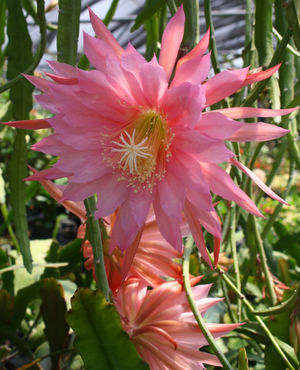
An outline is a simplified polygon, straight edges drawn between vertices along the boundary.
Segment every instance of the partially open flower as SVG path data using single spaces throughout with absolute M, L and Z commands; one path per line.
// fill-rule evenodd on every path
M 236 92 L 241 87 L 269 77 L 280 67 L 248 75 L 248 68 L 222 72 L 206 81 L 210 68 L 210 54 L 203 55 L 209 44 L 209 31 L 194 49 L 178 61 L 172 82 L 171 78 L 184 32 L 185 18 L 182 5 L 167 26 L 162 39 L 159 60 L 154 57 L 149 63 L 129 44 L 125 51 L 97 16 L 90 10 L 90 16 L 97 38 L 84 34 L 84 51 L 95 70 L 85 71 L 57 62 L 48 62 L 55 74 L 46 73 L 51 80 L 28 76 L 28 80 L 45 93 L 35 97 L 39 104 L 56 116 L 45 120 L 12 122 L 11 126 L 36 129 L 50 126 L 56 131 L 33 146 L 34 150 L 61 157 L 52 168 L 40 172 L 40 179 L 55 179 L 68 176 L 70 180 L 64 191 L 62 200 L 80 201 L 97 193 L 97 218 L 110 216 L 119 206 L 119 216 L 115 221 L 110 244 L 111 251 L 118 246 L 122 252 L 131 245 L 141 233 L 152 203 L 159 229 L 166 240 L 178 251 L 182 252 L 182 235 L 180 227 L 183 211 L 202 257 L 211 265 L 202 234 L 202 225 L 216 238 L 221 239 L 221 229 L 216 212 L 211 202 L 211 192 L 233 201 L 251 213 L 262 216 L 255 204 L 233 181 L 225 170 L 217 165 L 222 162 L 229 162 L 244 172 L 270 196 L 285 203 L 252 172 L 234 158 L 235 154 L 226 147 L 224 141 L 265 141 L 280 137 L 288 131 L 279 127 L 261 122 L 245 123 L 233 120 L 254 117 L 269 117 L 288 114 L 294 110 L 273 110 L 245 107 L 238 107 L 209 111 L 211 106 Z M 36 174 L 28 179 L 37 180 Z
M 119 290 L 115 296 L 115 305 L 120 314 L 123 327 L 134 344 L 139 354 L 150 366 L 150 370 L 166 369 L 187 370 L 204 369 L 204 364 L 209 364 L 215 366 L 222 366 L 217 357 L 211 354 L 199 351 L 198 349 L 208 344 L 195 319 L 188 303 L 185 292 L 181 284 L 176 281 L 166 282 L 151 290 L 147 290 L 147 285 L 136 277 L 130 277 L 124 284 L 123 288 Z M 221 299 L 211 298 L 206 298 L 211 285 L 198 285 L 192 289 L 197 306 L 202 316 L 211 307 L 218 303 Z M 220 337 L 242 324 L 214 324 L 206 323 L 207 327 L 215 339 Z M 195 285 L 201 278 L 194 278 L 191 282 Z

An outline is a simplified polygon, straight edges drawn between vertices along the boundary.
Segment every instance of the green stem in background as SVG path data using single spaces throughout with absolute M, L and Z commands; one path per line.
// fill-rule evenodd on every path
M 300 284 L 299 284 L 293 295 L 286 301 L 277 306 L 273 307 L 271 307 L 265 310 L 260 310 L 250 312 L 255 315 L 263 316 L 267 316 L 276 315 L 287 311 L 291 311 L 296 300 L 300 298 Z
M 284 154 L 286 147 L 286 140 L 284 136 L 281 140 L 279 145 L 278 148 L 277 154 L 273 163 L 272 169 L 271 170 L 267 178 L 266 182 L 265 182 L 267 186 L 270 186 L 281 163 L 284 156 Z M 261 198 L 265 193 L 264 193 L 261 189 L 255 199 L 255 203 L 258 204 Z
M 285 49 L 289 42 L 292 35 L 292 31 L 289 27 L 285 33 L 273 56 L 271 61 L 268 66 L 268 68 L 274 67 L 276 65 L 280 62 L 283 53 Z M 250 106 L 254 103 L 261 93 L 267 84 L 269 79 L 267 79 L 260 82 L 258 82 L 246 99 L 243 103 L 242 106 Z
M 107 302 L 111 301 L 109 300 L 109 287 L 105 269 L 104 258 L 101 233 L 99 222 L 98 220 L 94 220 L 94 213 L 96 209 L 96 204 L 95 197 L 93 196 L 84 201 L 87 213 L 87 223 L 89 227 L 88 232 L 88 237 L 93 249 L 94 262 L 96 279 L 97 288 L 101 290 L 103 293 Z
M 263 320 L 257 315 L 254 315 L 255 320 L 259 323 L 265 332 L 277 351 L 280 356 L 286 364 L 289 369 L 292 370 L 296 370 L 288 360 L 278 344 L 278 343 L 275 338 L 267 327 Z M 237 288 L 226 273 L 218 267 L 215 270 L 223 281 L 238 295 L 239 299 L 243 300 L 243 301 L 245 305 L 251 312 L 254 311 L 254 310 L 251 304 L 241 292 Z M 213 259 L 210 255 L 210 258 L 213 264 Z M 208 265 L 204 260 L 204 262 L 208 267 Z
M 215 74 L 219 73 L 220 71 L 220 66 L 219 64 L 217 51 L 214 33 L 214 28 L 212 19 L 211 4 L 211 0 L 204 0 L 204 8 L 206 24 L 207 29 L 210 28 L 210 36 L 209 49 L 211 52 L 211 60 Z
M 46 23 L 44 8 L 44 0 L 37 0 L 37 11 L 39 22 L 40 27 L 41 41 L 39 46 L 34 57 L 34 60 L 32 64 L 25 70 L 20 74 L 5 84 L 0 87 L 0 94 L 9 89 L 13 86 L 18 82 L 25 78 L 23 75 L 24 74 L 30 74 L 35 70 L 43 56 L 45 51 L 47 38 Z
M 238 322 L 237 321 L 233 313 L 233 311 L 231 307 L 231 303 L 228 294 L 227 287 L 224 281 L 221 281 L 221 283 L 222 290 L 224 297 L 225 301 L 228 311 L 229 316 L 232 322 L 234 323 Z
M 198 17 L 199 9 L 199 4 L 198 0 L 183 0 L 183 7 L 185 15 L 185 21 L 184 36 L 181 44 L 189 50 L 193 49 L 199 42 L 199 15 Z
M 238 290 L 241 290 L 240 274 L 239 269 L 238 259 L 236 245 L 235 237 L 236 227 L 236 223 L 235 219 L 236 213 L 236 208 L 235 204 L 231 203 L 230 218 L 230 236 L 229 238 L 232 256 L 232 257 L 234 261 L 233 263 L 235 275 L 235 282 Z M 242 301 L 238 299 L 238 307 L 237 312 L 238 318 L 238 322 L 241 322 L 242 306 Z
M 222 364 L 225 369 L 229 370 L 233 370 L 230 364 L 224 355 L 219 348 L 215 340 L 212 335 L 206 327 L 204 320 L 199 311 L 196 304 L 195 300 L 194 300 L 190 283 L 189 265 L 190 261 L 190 255 L 193 247 L 194 241 L 192 236 L 188 237 L 188 238 L 184 248 L 183 261 L 182 267 L 183 271 L 183 278 L 184 286 L 188 302 L 190 306 L 196 320 L 205 338 L 211 347 L 214 353 L 218 358 Z
M 294 55 L 297 57 L 300 57 L 300 53 L 298 53 L 296 49 L 295 49 L 290 45 L 288 43 L 287 47 L 287 51 L 288 50 Z M 272 28 L 272 32 L 278 41 L 279 42 L 283 41 L 282 40 L 282 37 L 278 31 L 273 27 Z
M 267 260 L 262 240 L 258 230 L 257 222 L 255 216 L 251 214 L 249 214 L 249 218 L 251 219 L 254 233 L 257 251 L 259 255 L 261 264 L 262 270 L 264 274 L 266 286 L 270 297 L 270 302 L 271 306 L 275 305 L 277 301 L 275 291 L 273 287 L 273 281 L 269 268 L 267 264 Z
M 7 223 L 7 228 L 13 243 L 13 244 L 18 252 L 19 253 L 20 253 L 20 249 L 19 244 L 13 230 L 9 220 L 9 213 L 7 209 L 7 207 L 5 203 L 4 203 L 2 204 L 1 205 L 1 210 L 5 223 Z
M 262 241 L 265 239 L 269 231 L 273 225 L 277 218 L 283 206 L 283 204 L 282 203 L 278 203 L 273 213 L 264 227 L 263 232 L 262 230 L 261 237 Z M 291 187 L 295 168 L 295 164 L 292 158 L 290 160 L 290 172 L 288 181 L 283 197 L 283 199 L 288 195 Z
M 167 4 L 172 17 L 174 16 L 177 11 L 177 7 L 174 0 L 167 0 Z

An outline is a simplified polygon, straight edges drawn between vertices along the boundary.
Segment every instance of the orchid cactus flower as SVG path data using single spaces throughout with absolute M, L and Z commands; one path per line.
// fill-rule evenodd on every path
M 215 366 L 222 366 L 217 356 L 197 350 L 208 344 L 195 319 L 189 305 L 182 285 L 177 281 L 166 282 L 151 290 L 147 290 L 147 284 L 135 277 L 130 277 L 125 282 L 122 288 L 115 295 L 114 303 L 121 317 L 121 321 L 124 329 L 135 346 L 139 354 L 150 366 L 150 370 L 167 369 L 185 370 L 190 369 L 204 369 L 203 363 Z M 201 315 L 204 315 L 207 309 L 215 305 L 222 299 L 214 298 L 206 298 L 211 285 L 198 285 L 192 288 L 194 298 Z M 242 324 L 217 324 L 207 323 L 206 325 L 214 338 L 219 338 Z M 202 277 L 191 279 L 191 284 L 196 284 Z
M 217 165 L 222 162 L 228 162 L 244 172 L 271 197 L 281 202 L 286 203 L 258 179 L 256 175 L 234 158 L 235 154 L 226 147 L 224 141 L 263 141 L 275 139 L 287 133 L 284 129 L 264 122 L 246 123 L 234 120 L 255 117 L 270 117 L 289 114 L 293 109 L 274 110 L 244 107 L 210 110 L 211 106 L 234 93 L 242 87 L 267 78 L 276 72 L 279 66 L 258 73 L 248 74 L 248 69 L 224 71 L 207 80 L 210 68 L 210 53 L 204 55 L 209 43 L 209 31 L 196 47 L 176 63 L 179 48 L 183 37 L 185 18 L 182 5 L 167 25 L 162 39 L 159 60 L 154 56 L 149 63 L 129 42 L 125 51 L 98 17 L 90 9 L 90 17 L 97 39 L 84 33 L 84 52 L 95 69 L 87 72 L 56 61 L 48 63 L 54 73 L 46 73 L 47 79 L 30 76 L 25 77 L 44 93 L 36 96 L 37 102 L 55 116 L 44 120 L 11 122 L 7 125 L 29 129 L 52 127 L 56 132 L 32 146 L 34 150 L 59 157 L 58 162 L 51 168 L 32 176 L 27 180 L 55 179 L 68 177 L 69 181 L 60 201 L 81 201 L 97 193 L 96 218 L 107 217 L 119 209 L 111 235 L 110 253 L 117 247 L 123 252 L 133 243 L 144 226 L 151 206 L 153 207 L 158 227 L 164 238 L 178 251 L 182 252 L 182 210 L 202 257 L 211 265 L 202 233 L 202 226 L 216 238 L 221 239 L 221 228 L 217 214 L 211 202 L 211 192 L 234 202 L 255 215 L 262 216 L 255 204 L 233 181 L 225 170 Z

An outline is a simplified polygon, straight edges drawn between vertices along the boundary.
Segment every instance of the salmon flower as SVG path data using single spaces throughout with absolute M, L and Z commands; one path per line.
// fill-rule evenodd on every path
M 147 290 L 147 284 L 135 277 L 130 277 L 125 282 L 122 289 L 117 292 L 114 303 L 120 315 L 122 326 L 135 346 L 139 354 L 150 366 L 150 370 L 163 369 L 189 370 L 196 369 L 204 369 L 204 363 L 215 366 L 222 366 L 217 357 L 211 354 L 199 351 L 198 349 L 208 344 L 195 319 L 189 305 L 182 285 L 176 281 L 166 282 L 151 290 Z M 191 288 L 200 314 L 204 315 L 207 309 L 217 304 L 221 299 L 206 298 L 211 285 L 200 285 Z M 220 337 L 242 324 L 218 324 L 208 323 L 207 327 L 215 339 Z M 202 277 L 191 279 L 192 284 L 197 283 Z
M 127 276 L 134 275 L 146 282 L 152 288 L 164 282 L 166 277 L 181 281 L 182 279 L 182 265 L 172 260 L 182 259 L 182 254 L 174 249 L 170 244 L 166 242 L 159 232 L 155 218 L 153 208 L 151 208 L 146 221 L 141 238 L 134 241 L 125 252 L 121 252 L 120 248 L 116 247 L 110 255 L 109 250 L 109 246 L 112 227 L 116 219 L 118 212 L 115 212 L 111 215 L 103 220 L 106 231 L 106 235 L 102 235 L 103 250 L 104 254 L 105 267 L 110 289 L 114 292 L 119 289 Z M 86 259 L 85 266 L 88 270 L 93 269 L 94 277 L 96 280 L 92 245 L 85 238 L 86 222 L 86 213 L 83 202 L 63 201 L 60 203 L 71 212 L 80 218 L 83 223 L 78 229 L 77 237 L 84 240 L 82 246 L 83 254 Z M 55 200 L 60 201 L 62 194 L 61 186 L 58 186 L 49 180 L 40 180 L 41 184 Z M 181 228 L 183 236 L 189 235 L 190 233 L 187 223 L 184 219 Z M 32 167 L 28 166 L 32 172 L 38 176 L 39 172 Z
M 59 156 L 58 162 L 51 168 L 41 172 L 39 179 L 53 179 L 68 177 L 69 182 L 63 193 L 62 201 L 81 201 L 97 193 L 96 218 L 107 217 L 119 207 L 119 216 L 115 222 L 111 237 L 110 253 L 118 246 L 123 252 L 141 233 L 152 203 L 158 227 L 164 238 L 178 251 L 182 252 L 182 235 L 180 227 L 183 211 L 202 257 L 211 267 L 202 232 L 202 226 L 216 238 L 221 239 L 221 228 L 217 214 L 211 202 L 211 192 L 235 202 L 246 210 L 258 216 L 262 216 L 253 202 L 217 163 L 228 162 L 242 170 L 270 196 L 285 203 L 246 167 L 235 159 L 235 154 L 226 147 L 224 141 L 267 141 L 284 135 L 287 131 L 279 127 L 261 122 L 245 123 L 233 120 L 254 117 L 270 117 L 288 114 L 294 110 L 273 110 L 244 107 L 237 107 L 211 111 L 209 107 L 234 93 L 243 86 L 268 78 L 278 70 L 279 66 L 249 75 L 248 68 L 222 72 L 206 81 L 210 68 L 210 53 L 204 55 L 209 43 L 209 31 L 194 49 L 176 63 L 179 48 L 183 37 L 185 18 L 182 5 L 167 25 L 162 39 L 159 60 L 155 57 L 148 63 L 130 43 L 124 51 L 115 38 L 96 15 L 90 9 L 90 16 L 97 38 L 84 33 L 84 52 L 96 70 L 84 71 L 59 62 L 48 62 L 54 73 L 45 73 L 50 80 L 27 75 L 28 80 L 45 93 L 35 97 L 39 104 L 56 116 L 43 120 L 7 123 L 12 126 L 33 129 L 52 127 L 56 132 L 33 145 L 33 149 L 48 154 Z M 38 180 L 36 174 L 27 180 Z

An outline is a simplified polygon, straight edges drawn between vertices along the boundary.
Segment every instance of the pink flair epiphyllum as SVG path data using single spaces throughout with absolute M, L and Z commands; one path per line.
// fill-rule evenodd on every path
M 147 285 L 136 277 L 130 277 L 125 281 L 123 288 L 119 290 L 115 296 L 115 305 L 121 317 L 121 321 L 124 329 L 135 346 L 139 354 L 150 366 L 151 370 L 167 369 L 186 370 L 204 369 L 204 364 L 216 366 L 222 366 L 217 357 L 211 354 L 199 351 L 199 348 L 208 344 L 195 319 L 189 305 L 182 285 L 176 281 L 165 282 L 152 290 L 147 290 Z M 218 303 L 222 299 L 212 298 L 206 298 L 211 285 L 199 285 L 191 289 L 200 313 L 204 315 L 207 309 Z M 208 324 L 205 324 L 215 339 L 219 338 L 242 324 Z M 202 277 L 192 279 L 192 284 L 197 283 Z
M 118 246 L 123 252 L 141 233 L 152 203 L 159 229 L 165 239 L 178 251 L 182 251 L 182 234 L 180 228 L 183 211 L 202 257 L 211 265 L 203 238 L 201 224 L 217 239 L 221 239 L 221 227 L 215 210 L 211 202 L 211 192 L 235 202 L 249 212 L 258 216 L 262 216 L 253 202 L 233 181 L 225 170 L 217 165 L 222 162 L 228 162 L 242 170 L 270 196 L 281 202 L 286 203 L 259 180 L 255 174 L 234 158 L 235 154 L 226 147 L 224 141 L 265 141 L 280 137 L 288 131 L 279 127 L 261 122 L 244 123 L 233 120 L 254 117 L 270 117 L 288 114 L 294 110 L 273 110 L 245 107 L 230 108 L 211 111 L 209 107 L 234 93 L 242 87 L 269 77 L 280 67 L 248 75 L 248 68 L 222 72 L 206 81 L 210 68 L 210 54 L 203 55 L 208 46 L 209 38 L 208 32 L 197 46 L 177 62 L 174 78 L 171 80 L 184 30 L 185 18 L 182 5 L 169 23 L 163 35 L 159 60 L 155 57 L 148 63 L 129 42 L 125 52 L 110 32 L 90 9 L 90 16 L 97 38 L 84 34 L 84 51 L 95 70 L 85 71 L 57 62 L 48 62 L 55 74 L 45 73 L 52 80 L 26 76 L 35 86 L 45 93 L 35 97 L 39 104 L 56 116 L 44 120 L 17 122 L 9 122 L 11 126 L 36 129 L 51 126 L 56 132 L 34 145 L 32 149 L 60 157 L 58 162 L 51 168 L 41 172 L 40 179 L 70 178 L 61 201 L 80 201 L 97 193 L 97 209 L 95 217 L 107 217 L 119 207 L 119 213 L 111 236 L 110 253 Z M 27 180 L 38 180 L 35 174 Z
M 182 258 L 182 254 L 172 248 L 170 244 L 163 239 L 158 229 L 153 210 L 151 206 L 140 240 L 135 240 L 124 253 L 119 248 L 115 248 L 111 255 L 109 252 L 109 246 L 111 231 L 117 216 L 117 212 L 104 219 L 104 223 L 108 238 L 103 238 L 103 246 L 106 272 L 110 288 L 113 292 L 119 289 L 127 276 L 134 275 L 146 282 L 152 288 L 164 282 L 163 277 L 170 277 L 176 280 L 182 281 L 182 266 L 172 260 Z M 63 201 L 61 203 L 64 207 L 77 216 L 82 220 L 83 224 L 79 227 L 77 235 L 80 239 L 85 239 L 85 229 L 86 213 L 83 202 Z M 55 200 L 59 201 L 62 197 L 62 192 L 61 188 L 49 180 L 40 180 L 41 184 Z M 94 264 L 92 247 L 88 241 L 84 240 L 82 247 L 84 257 L 88 259 L 85 263 L 85 268 L 95 270 Z M 181 229 L 183 236 L 189 236 L 190 232 L 187 224 L 183 216 L 183 222 Z M 32 167 L 28 166 L 35 175 L 39 177 L 39 172 Z

